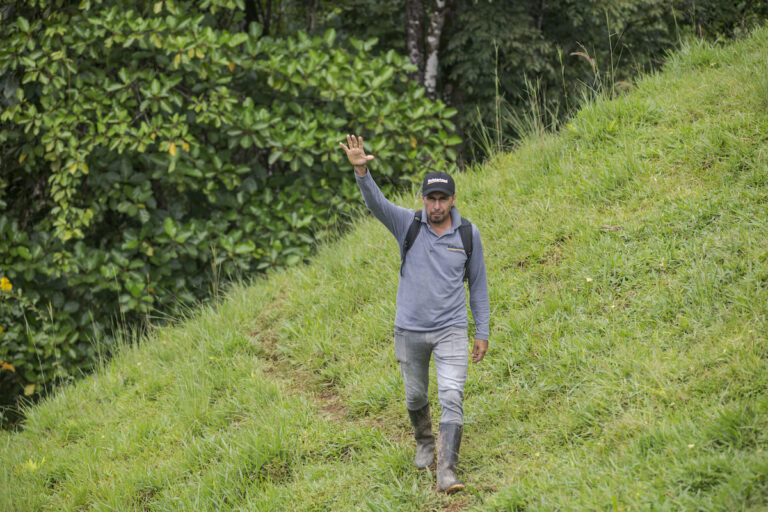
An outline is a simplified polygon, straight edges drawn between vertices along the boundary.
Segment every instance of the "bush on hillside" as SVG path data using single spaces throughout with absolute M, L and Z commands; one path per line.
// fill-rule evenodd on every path
M 298 263 L 308 256 L 311 246 L 357 204 L 355 184 L 338 143 L 349 130 L 368 135 L 384 187 L 413 179 L 421 162 L 455 156 L 450 146 L 461 141 L 450 132 L 455 111 L 424 97 L 424 91 L 406 80 L 407 60 L 397 54 L 371 55 L 372 41 L 351 40 L 349 47 L 337 47 L 333 29 L 314 39 L 303 33 L 287 40 L 262 37 L 260 27 L 252 22 L 247 33 L 226 30 L 241 23 L 243 3 L 228 0 L 137 2 L 118 0 L 83 0 L 79 5 L 59 0 L 37 0 L 3 8 L 0 29 L 0 147 L 4 171 L 0 177 L 0 276 L 3 280 L 0 303 L 0 400 L 38 393 L 44 384 L 71 378 L 91 366 L 100 348 L 88 341 L 105 339 L 105 329 L 118 316 L 130 323 L 153 311 L 205 296 L 214 266 L 218 275 L 257 271 Z

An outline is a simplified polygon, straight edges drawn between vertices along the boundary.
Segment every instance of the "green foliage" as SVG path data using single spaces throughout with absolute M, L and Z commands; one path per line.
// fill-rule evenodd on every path
M 231 275 L 296 264 L 308 257 L 311 248 L 356 207 L 358 193 L 339 143 L 348 132 L 363 133 L 376 157 L 384 188 L 413 180 L 423 162 L 456 157 L 451 148 L 459 139 L 448 135 L 455 110 L 424 98 L 424 92 L 406 80 L 407 60 L 393 52 L 373 55 L 374 40 L 350 40 L 340 46 L 332 29 L 312 38 L 302 31 L 289 38 L 262 37 L 260 26 L 252 22 L 245 33 L 225 29 L 243 25 L 242 1 L 212 0 L 204 2 L 85 0 L 78 5 L 59 0 L 39 0 L 3 7 L 0 29 L 0 145 L 4 172 L 0 178 L 0 274 L 14 285 L 0 302 L 0 360 L 14 365 L 12 394 L 74 376 L 91 365 L 98 350 L 88 339 L 103 339 L 105 329 L 119 318 L 131 324 L 145 314 L 204 297 L 213 273 Z
M 568 118 L 595 92 L 612 94 L 632 87 L 632 80 L 641 73 L 658 68 L 669 53 L 687 33 L 712 39 L 736 35 L 768 18 L 768 5 L 764 2 L 728 2 L 721 0 L 694 1 L 684 0 L 582 0 L 497 2 L 486 0 L 458 2 L 452 24 L 447 27 L 441 52 L 442 98 L 460 110 L 458 123 L 461 131 L 468 132 L 476 125 L 487 127 L 507 147 L 520 136 L 518 119 L 544 112 L 555 113 L 550 125 Z
M 666 52 L 676 41 L 671 4 L 665 0 L 580 1 L 544 2 L 530 0 L 508 5 L 503 2 L 481 1 L 459 8 L 446 45 L 446 55 L 441 63 L 446 82 L 453 85 L 453 102 L 462 102 L 462 126 L 468 129 L 475 123 L 486 126 L 506 143 L 520 136 L 517 123 L 503 123 L 505 105 L 512 120 L 529 115 L 537 109 L 557 112 L 554 122 L 572 115 L 582 102 L 584 89 L 628 80 L 639 72 L 658 66 Z
M 474 0 L 465 2 L 450 2 L 439 53 L 438 97 L 459 110 L 457 119 L 458 133 L 470 133 L 477 124 L 490 130 L 492 138 L 508 147 L 521 137 L 518 120 L 538 111 L 557 114 L 547 124 L 568 118 L 595 90 L 614 92 L 628 88 L 638 73 L 658 68 L 668 53 L 690 35 L 711 40 L 739 36 L 768 18 L 768 2 L 716 0 L 521 0 L 513 1 Z M 273 0 L 273 16 L 280 21 L 273 24 L 285 35 L 310 26 L 317 33 L 333 26 L 342 39 L 362 36 L 378 38 L 377 48 L 406 53 L 406 1 L 340 0 L 332 3 Z M 471 160 L 488 154 L 481 139 L 463 148 L 464 157 Z M 433 10 L 434 2 L 422 0 L 428 14 Z M 537 89 L 532 96 L 529 84 L 535 84 Z M 316 20 L 315 24 L 305 24 L 308 19 Z

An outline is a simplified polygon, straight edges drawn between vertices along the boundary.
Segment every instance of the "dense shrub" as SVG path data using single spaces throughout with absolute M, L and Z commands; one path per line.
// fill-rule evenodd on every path
M 350 131 L 366 134 L 385 187 L 413 179 L 422 163 L 456 156 L 450 146 L 461 141 L 448 133 L 455 111 L 425 98 L 422 90 L 406 80 L 407 60 L 393 52 L 372 56 L 373 41 L 352 40 L 343 48 L 336 45 L 333 29 L 314 39 L 303 33 L 284 39 L 263 38 L 258 24 L 250 24 L 248 33 L 227 31 L 228 26 L 242 26 L 242 2 L 211 0 L 200 2 L 159 2 L 38 0 L 3 8 L 0 29 L 0 149 L 3 158 L 0 179 L 0 275 L 3 279 L 0 304 L 0 394 L 5 401 L 21 392 L 38 394 L 42 384 L 70 378 L 91 365 L 109 326 L 116 316 L 130 322 L 151 312 L 205 296 L 214 266 L 219 274 L 251 272 L 298 263 L 308 256 L 313 243 L 324 235 L 358 203 L 356 186 L 338 143 Z

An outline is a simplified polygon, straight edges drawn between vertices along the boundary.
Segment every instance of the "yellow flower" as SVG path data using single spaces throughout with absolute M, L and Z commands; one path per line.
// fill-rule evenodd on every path
M 12 284 L 6 277 L 2 277 L 1 279 L 0 277 L 0 290 L 7 291 L 11 291 L 13 288 Z
M 39 469 L 45 464 L 46 459 L 44 456 L 40 462 L 35 461 L 30 458 L 22 467 L 27 470 L 31 472 L 37 471 Z

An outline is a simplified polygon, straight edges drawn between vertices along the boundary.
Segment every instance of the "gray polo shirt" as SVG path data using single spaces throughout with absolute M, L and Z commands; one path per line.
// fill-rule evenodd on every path
M 431 331 L 451 326 L 467 326 L 466 298 L 463 277 L 466 258 L 458 228 L 461 223 L 461 216 L 454 206 L 451 211 L 452 226 L 439 237 L 428 223 L 426 211 L 422 214 L 421 229 L 407 255 L 402 275 L 399 281 L 396 304 L 395 327 L 413 331 Z M 393 234 L 399 245 L 401 253 L 407 232 L 414 218 L 415 211 L 394 205 L 384 197 L 368 171 L 363 177 L 355 175 L 367 207 Z M 469 267 L 469 280 L 470 304 L 476 326 L 476 338 L 488 340 L 490 312 L 487 281 L 480 232 L 473 223 L 473 252 Z

